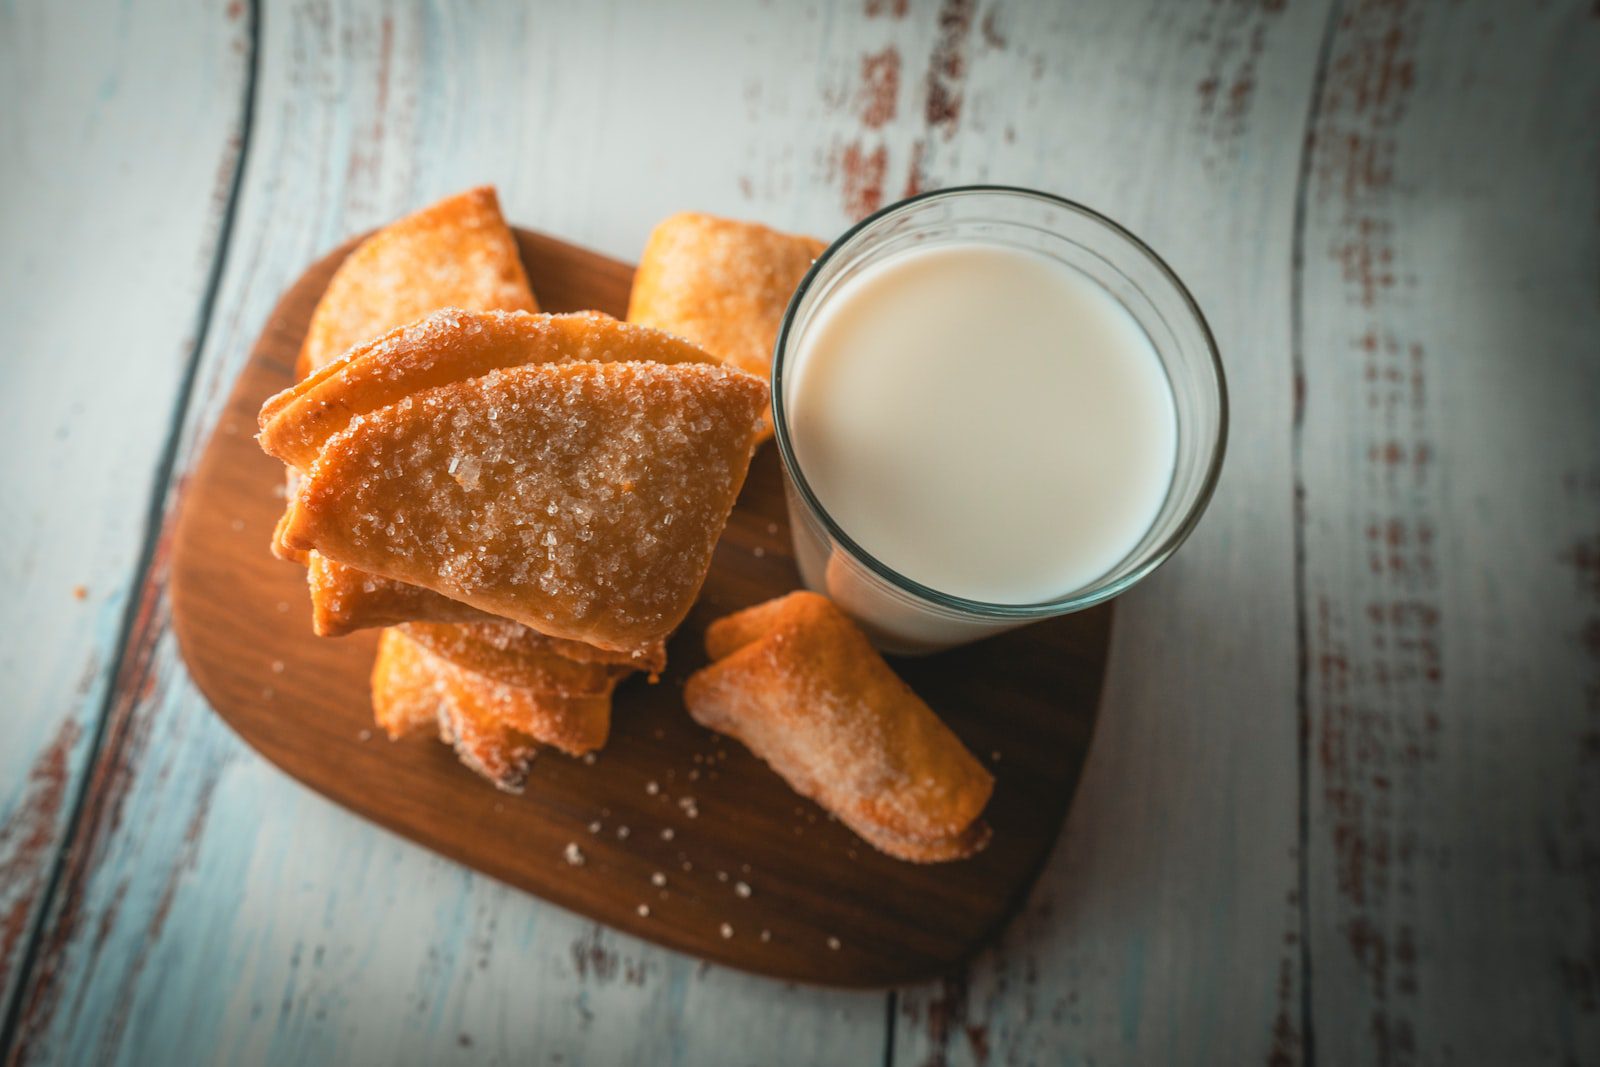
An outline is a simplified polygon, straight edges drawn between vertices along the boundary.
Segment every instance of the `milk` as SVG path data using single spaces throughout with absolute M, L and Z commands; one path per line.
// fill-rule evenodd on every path
M 1094 583 L 1127 556 L 1156 519 L 1171 483 L 1178 445 L 1171 387 L 1151 341 L 1123 304 L 1087 275 L 1044 255 L 996 244 L 966 242 L 897 253 L 845 280 L 817 306 L 786 363 L 785 404 L 794 458 L 821 506 L 859 548 L 900 574 L 944 594 L 991 604 L 1025 605 L 1061 598 Z M 818 557 L 816 545 L 801 545 L 806 582 L 835 596 L 866 623 L 916 643 L 914 607 L 877 592 L 856 559 Z

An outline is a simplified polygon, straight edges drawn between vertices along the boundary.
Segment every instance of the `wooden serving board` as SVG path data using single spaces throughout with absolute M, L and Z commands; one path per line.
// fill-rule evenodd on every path
M 617 691 L 611 742 L 591 763 L 547 751 L 536 760 L 524 794 L 504 795 L 458 763 L 452 751 L 429 737 L 392 743 L 372 727 L 368 685 L 377 632 L 320 640 L 311 633 L 303 570 L 273 558 L 266 547 L 282 505 L 282 468 L 252 440 L 262 400 L 287 386 L 313 307 L 353 241 L 319 261 L 285 294 L 266 325 L 185 493 L 173 561 L 174 625 L 192 676 L 211 704 L 245 741 L 294 777 L 355 813 L 474 869 L 620 930 L 715 962 L 775 977 L 836 986 L 885 986 L 947 973 L 982 945 L 1019 905 L 1056 840 L 1089 744 L 1107 654 L 1109 607 L 1058 619 L 930 658 L 893 663 L 995 773 L 998 783 L 987 814 L 995 832 L 988 850 L 965 862 L 922 867 L 881 856 L 788 787 L 740 745 L 698 727 L 681 707 L 683 679 L 705 662 L 701 636 L 710 619 L 796 588 L 778 459 L 772 445 L 762 447 L 714 559 L 700 602 L 669 647 L 670 666 L 658 685 L 634 676 Z M 594 309 L 624 315 L 633 268 L 539 234 L 517 231 L 529 277 L 545 310 Z M 570 842 L 586 857 L 580 867 L 563 857 Z

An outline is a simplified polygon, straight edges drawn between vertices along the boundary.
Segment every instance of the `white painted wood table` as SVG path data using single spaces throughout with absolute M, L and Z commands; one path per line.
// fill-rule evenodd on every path
M 780 3 L 363 4 L 336 0 L 10 0 L 0 7 L 0 632 L 0 1056 L 24 1062 L 745 1064 L 824 1063 L 1600 1063 L 1600 13 L 1592 3 L 1109 0 Z M 1149 239 L 1191 285 L 1220 339 L 1235 402 L 1227 471 L 1206 522 L 1174 562 L 1122 602 L 1099 729 L 1072 814 L 1043 880 L 999 944 L 943 984 L 876 994 L 794 988 L 725 971 L 611 933 L 421 852 L 314 797 L 241 746 L 189 685 L 168 628 L 167 531 L 187 473 L 266 310 L 308 261 L 346 236 L 473 183 L 495 182 L 514 221 L 628 258 L 660 216 L 694 207 L 825 235 L 902 193 L 976 180 L 1033 185 L 1093 204 Z

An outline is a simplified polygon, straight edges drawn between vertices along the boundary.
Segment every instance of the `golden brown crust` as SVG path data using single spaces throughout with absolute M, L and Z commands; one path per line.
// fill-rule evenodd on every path
M 405 635 L 431 653 L 468 672 L 503 685 L 532 689 L 540 693 L 572 697 L 608 695 L 620 678 L 631 672 L 629 668 L 595 663 L 582 663 L 566 657 L 557 650 L 555 640 L 514 622 L 502 621 L 461 624 L 410 623 L 399 627 Z
M 391 626 L 413 621 L 444 623 L 485 622 L 495 618 L 485 612 L 427 589 L 340 564 L 315 551 L 307 553 L 307 577 L 312 607 L 313 631 L 320 636 L 331 637 L 342 636 L 360 629 Z
M 596 311 L 547 316 L 516 312 L 474 312 L 447 307 L 361 344 L 346 357 L 268 399 L 260 410 L 258 439 L 264 451 L 303 471 L 309 469 L 325 441 L 357 417 L 398 402 L 421 390 L 478 377 L 492 370 L 532 364 L 572 362 L 646 361 L 667 364 L 713 362 L 705 352 L 682 340 L 659 331 L 624 323 Z
M 761 225 L 683 212 L 661 222 L 652 233 L 641 256 L 631 294 L 627 320 L 682 336 L 728 365 L 769 379 L 773 352 L 783 316 L 794 290 L 827 244 L 814 238 L 778 232 Z M 764 422 L 762 438 L 769 434 Z
M 714 548 L 748 469 L 756 418 L 766 400 L 766 386 L 758 378 L 707 364 L 573 363 L 521 366 L 430 389 L 361 417 L 326 442 L 297 499 L 282 539 L 292 548 L 318 551 L 336 561 L 427 588 L 548 634 L 614 651 L 647 653 L 681 623 L 704 580 Z
M 372 703 L 376 722 L 393 740 L 413 733 L 425 726 L 436 726 L 442 697 L 436 686 L 434 677 L 414 644 L 395 631 L 387 630 L 380 635 L 378 649 L 371 676 Z
M 684 698 L 692 716 L 704 726 L 737 737 L 802 794 L 816 800 L 872 845 L 891 855 L 920 863 L 968 857 L 987 843 L 989 830 L 980 817 L 993 789 L 992 777 L 930 709 L 893 672 L 859 630 L 828 600 L 810 592 L 797 592 L 717 621 L 707 631 L 707 646 L 715 662 L 688 678 Z
M 424 588 L 381 576 L 329 560 L 318 552 L 309 552 L 308 579 L 313 609 L 313 629 L 319 636 L 336 637 L 363 629 L 414 624 L 459 624 L 469 630 L 475 625 L 489 631 L 502 627 L 524 632 L 559 656 L 578 664 L 602 664 L 659 674 L 667 665 L 665 642 L 659 642 L 637 653 L 617 652 L 574 641 L 552 638 Z
M 376 721 L 395 739 L 432 723 L 443 741 L 454 748 L 462 762 L 506 791 L 519 791 L 540 743 L 575 756 L 602 748 L 608 738 L 612 692 L 627 670 L 607 668 L 596 691 L 573 696 L 505 682 L 431 650 L 399 627 L 383 630 L 372 677 L 373 703 Z M 515 653 L 508 650 L 495 665 L 504 675 L 541 678 L 541 670 L 528 661 L 559 658 L 548 652 Z M 458 652 L 459 645 L 445 645 Z
M 386 226 L 353 250 L 336 271 L 313 314 L 295 371 L 300 379 L 324 367 L 353 346 L 445 306 L 476 310 L 539 310 L 521 262 L 514 235 L 505 222 L 493 187 L 480 187 L 452 196 Z
M 262 410 L 262 447 L 291 461 L 313 456 L 328 436 L 357 416 L 405 398 L 418 388 L 470 378 L 497 367 L 549 361 L 626 358 L 669 363 L 710 361 L 704 353 L 678 338 L 625 324 L 595 312 L 554 316 L 444 311 L 364 345 L 351 356 L 268 400 Z M 333 637 L 359 629 L 411 621 L 460 622 L 487 620 L 492 615 L 427 589 L 334 563 L 285 544 L 296 478 L 290 466 L 291 503 L 274 536 L 273 550 L 279 557 L 307 562 L 315 632 Z M 666 661 L 660 643 L 636 656 L 615 653 L 631 665 L 659 673 Z M 577 647 L 569 650 L 573 657 L 607 658 L 604 649 L 588 653 Z

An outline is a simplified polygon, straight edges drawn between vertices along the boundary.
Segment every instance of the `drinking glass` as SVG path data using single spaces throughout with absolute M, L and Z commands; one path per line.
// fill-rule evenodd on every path
M 1008 630 L 1032 621 L 1082 610 L 1117 596 L 1157 569 L 1191 533 L 1210 498 L 1221 467 L 1228 422 L 1224 373 L 1214 340 L 1197 304 L 1173 271 L 1145 244 L 1118 224 L 1079 204 L 1041 192 L 1005 186 L 967 186 L 923 194 L 881 209 L 842 235 L 817 260 L 790 300 L 776 343 L 772 379 L 773 423 L 784 472 L 791 531 L 802 579 L 809 588 L 833 598 L 884 651 L 903 654 L 928 653 Z M 1176 457 L 1171 484 L 1154 522 L 1120 562 L 1096 579 L 1047 600 L 1023 604 L 988 603 L 947 594 L 895 571 L 868 552 L 831 516 L 809 484 L 794 447 L 785 375 L 819 310 L 842 286 L 873 264 L 906 251 L 970 242 L 1008 246 L 1051 257 L 1089 276 L 1120 301 L 1147 334 L 1167 376 L 1176 415 Z

